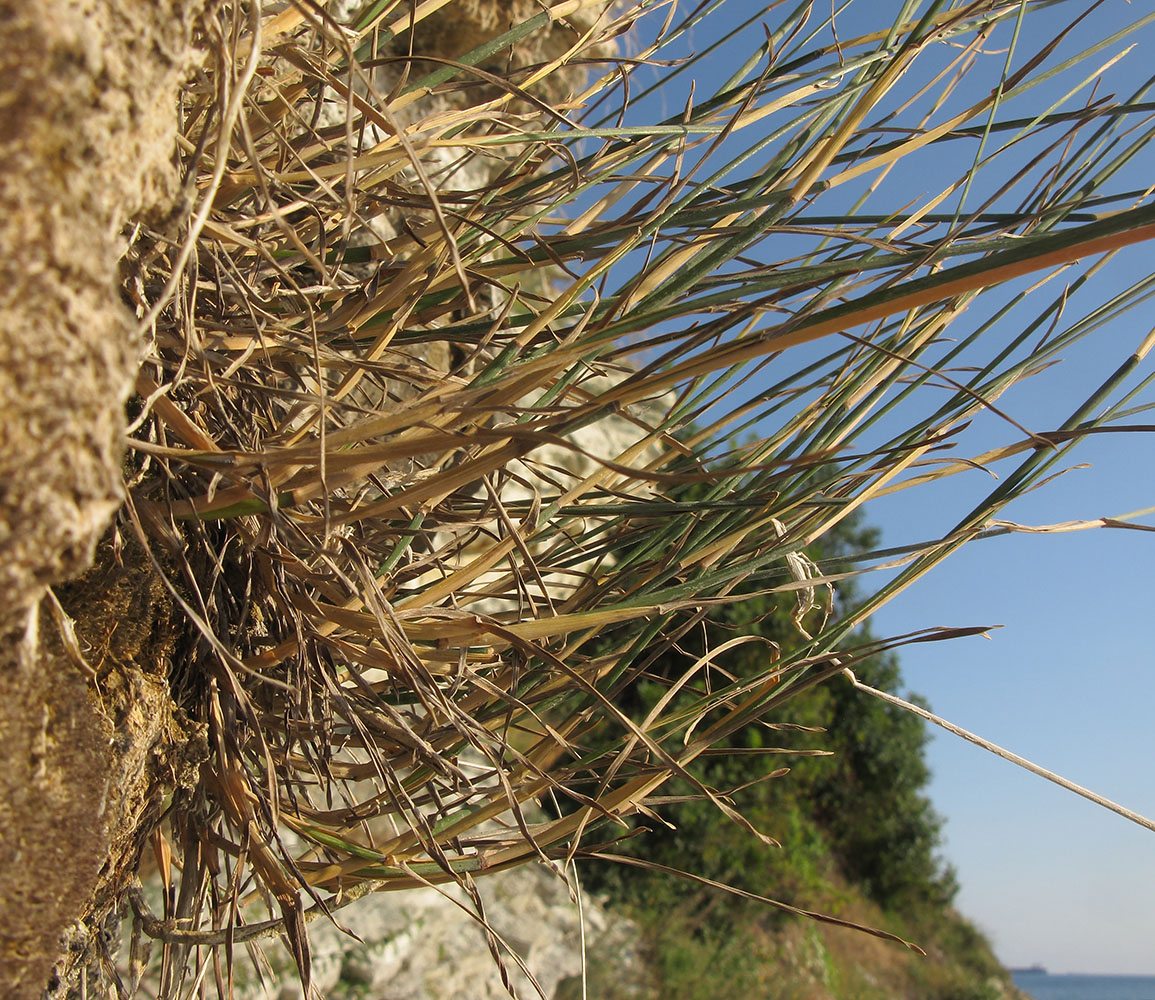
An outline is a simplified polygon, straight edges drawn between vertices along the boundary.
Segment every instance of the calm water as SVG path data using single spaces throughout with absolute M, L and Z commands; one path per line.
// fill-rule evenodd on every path
M 1016 973 L 1013 978 L 1016 985 L 1037 1000 L 1155 1000 L 1155 976 L 1113 976 L 1029 974 Z

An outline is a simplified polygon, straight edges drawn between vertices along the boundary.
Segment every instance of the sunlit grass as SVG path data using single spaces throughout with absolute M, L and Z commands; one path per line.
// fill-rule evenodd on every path
M 1010 400 L 1015 387 L 1152 293 L 1146 278 L 1082 316 L 1068 302 L 1104 260 L 1155 236 L 1155 205 L 1123 181 L 1153 135 L 1147 94 L 1105 95 L 1094 84 L 1149 20 L 1068 56 L 1085 4 L 996 2 L 892 4 L 867 34 L 832 33 L 828 10 L 778 3 L 721 43 L 732 77 L 697 76 L 693 97 L 665 120 L 649 120 L 644 80 L 696 77 L 683 12 L 663 3 L 605 5 L 566 0 L 450 61 L 408 57 L 408 26 L 454 15 L 455 4 L 367 3 L 344 30 L 304 4 L 267 17 L 247 91 L 220 57 L 185 93 L 183 153 L 206 210 L 184 245 L 189 264 L 170 281 L 183 249 L 142 230 L 134 293 L 155 340 L 139 382 L 129 512 L 164 564 L 196 635 L 176 681 L 185 710 L 208 727 L 211 755 L 196 793 L 178 795 L 167 821 L 185 853 L 176 920 L 162 935 L 169 949 L 224 943 L 240 909 L 263 898 L 272 922 L 236 928 L 233 942 L 284 927 L 307 969 L 301 921 L 365 892 L 456 881 L 541 858 L 563 862 L 613 838 L 617 820 L 643 809 L 673 776 L 689 782 L 731 821 L 746 824 L 731 803 L 688 773 L 690 762 L 756 718 L 789 718 L 789 700 L 867 656 L 853 629 L 960 546 L 985 535 L 1008 503 L 1045 480 L 1086 434 L 1142 429 L 1144 330 L 1107 383 L 1089 387 L 1060 427 L 1033 427 Z M 617 696 L 713 606 L 753 587 L 797 602 L 798 645 L 768 654 L 763 672 L 735 679 L 724 670 L 725 648 L 699 659 L 645 718 L 626 718 Z M 1001 478 L 943 538 L 826 568 L 804 553 L 873 498 L 990 469 Z M 836 577 L 888 558 L 904 566 L 849 616 L 828 614 Z M 251 18 L 225 4 L 218 15 L 219 47 L 240 68 L 253 45 Z M 999 415 L 1002 442 L 971 447 L 969 425 L 983 411 Z M 589 737 L 608 718 L 628 735 L 610 752 Z M 527 807 L 550 795 L 565 804 L 561 818 L 545 819 Z M 729 8 L 708 1 L 692 14 L 699 31 Z M 924 178 L 895 201 L 890 175 Z M 969 631 L 940 629 L 894 642 L 946 638 Z M 216 131 L 233 106 L 238 124 L 223 140 Z

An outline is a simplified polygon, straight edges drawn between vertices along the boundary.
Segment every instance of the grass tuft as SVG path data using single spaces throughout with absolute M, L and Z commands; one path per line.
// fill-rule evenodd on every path
M 1084 4 L 909 2 L 832 15 L 808 4 L 771 4 L 743 27 L 719 0 L 685 9 L 662 2 L 375 3 L 218 6 L 202 37 L 211 58 L 183 95 L 181 161 L 196 206 L 180 235 L 139 228 L 125 284 L 152 342 L 137 385 L 125 517 L 154 552 L 187 623 L 173 697 L 210 735 L 200 784 L 174 796 L 156 843 L 175 853 L 168 907 L 144 928 L 164 941 L 169 995 L 199 946 L 221 955 L 262 935 L 283 934 L 308 980 L 307 921 L 366 893 L 473 879 L 537 859 L 555 865 L 611 850 L 625 817 L 656 809 L 672 778 L 769 845 L 725 795 L 696 779 L 690 764 L 757 719 L 790 720 L 790 700 L 881 648 L 975 632 L 936 628 L 881 644 L 856 640 L 856 626 L 954 551 L 990 532 L 1006 505 L 1047 479 L 1087 434 L 1137 431 L 1142 336 L 1061 426 L 1027 428 L 1013 390 L 1152 293 L 1145 277 L 1080 313 L 1068 302 L 1106 259 L 1155 235 L 1155 206 L 1122 181 L 1153 133 L 1147 91 L 1106 96 L 1095 83 L 1146 20 L 1071 54 Z M 897 552 L 863 551 L 837 565 L 816 565 L 805 554 L 849 517 L 884 495 L 979 476 L 998 469 L 999 480 L 945 536 Z M 795 609 L 797 641 L 770 649 L 754 674 L 729 674 L 724 646 L 694 658 L 643 715 L 628 715 L 623 696 L 715 608 L 754 590 Z M 851 615 L 831 613 L 834 585 L 885 563 L 896 568 Z M 715 19 L 728 72 L 721 75 L 691 40 Z M 608 719 L 623 736 L 608 750 L 598 732 Z

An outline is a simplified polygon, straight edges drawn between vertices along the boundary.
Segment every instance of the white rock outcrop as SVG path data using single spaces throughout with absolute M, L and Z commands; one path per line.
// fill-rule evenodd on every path
M 377 894 L 360 899 L 335 915 L 360 941 L 322 919 L 311 924 L 313 982 L 320 995 L 335 1000 L 499 1000 L 510 996 L 481 924 L 472 915 L 467 893 L 457 887 Z M 646 972 L 635 925 L 583 894 L 580 909 L 563 880 L 543 865 L 529 865 L 477 881 L 486 919 L 502 944 L 499 948 L 512 992 L 517 998 L 554 1000 L 563 981 L 579 979 L 583 969 L 583 938 L 585 961 L 603 974 L 608 966 L 625 989 L 624 995 L 645 995 Z M 234 975 L 236 1000 L 305 1000 L 290 955 L 280 944 L 265 942 L 255 962 L 238 947 Z

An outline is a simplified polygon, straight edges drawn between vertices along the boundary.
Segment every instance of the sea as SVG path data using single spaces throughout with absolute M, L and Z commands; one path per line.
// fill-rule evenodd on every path
M 1155 976 L 1111 976 L 1068 974 L 1057 975 L 1038 972 L 1015 972 L 1013 976 L 1014 983 L 1036 1000 L 1155 1000 Z

